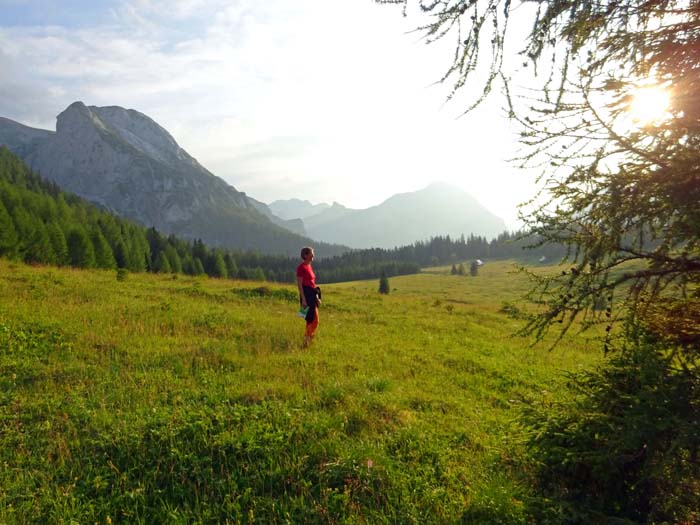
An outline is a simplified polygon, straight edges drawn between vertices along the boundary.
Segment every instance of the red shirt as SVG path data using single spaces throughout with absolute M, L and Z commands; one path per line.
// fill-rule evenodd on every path
M 298 265 L 296 272 L 297 277 L 302 279 L 302 286 L 308 286 L 316 289 L 315 274 L 310 264 L 302 263 Z

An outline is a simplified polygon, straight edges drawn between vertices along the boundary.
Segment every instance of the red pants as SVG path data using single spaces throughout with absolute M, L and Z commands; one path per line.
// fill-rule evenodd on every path
M 312 337 L 314 336 L 319 323 L 319 318 L 318 309 L 319 308 L 315 307 L 315 313 L 313 321 L 311 323 L 307 323 L 306 327 L 305 336 Z

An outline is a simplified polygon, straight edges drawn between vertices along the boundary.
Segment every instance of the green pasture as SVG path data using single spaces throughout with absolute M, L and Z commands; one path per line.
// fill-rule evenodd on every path
M 165 275 L 131 274 L 119 281 L 114 271 L 90 271 L 26 266 L 2 260 L 0 264 L 0 523 L 263 523 L 436 523 L 511 524 L 533 522 L 538 496 L 532 488 L 519 413 L 524 404 L 549 403 L 565 394 L 563 372 L 587 368 L 601 358 L 600 345 L 572 336 L 553 351 L 512 335 L 523 323 L 503 304 L 512 303 L 528 288 L 527 280 L 507 262 L 486 263 L 477 277 L 450 275 L 450 267 L 430 269 L 418 275 L 390 278 L 391 294 L 377 294 L 378 280 L 325 285 L 317 339 L 310 350 L 301 349 L 304 321 L 296 316 L 297 297 L 293 286 Z

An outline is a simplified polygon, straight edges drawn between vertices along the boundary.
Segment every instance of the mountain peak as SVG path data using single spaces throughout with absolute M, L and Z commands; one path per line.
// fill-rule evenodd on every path
M 81 101 L 75 101 L 67 107 L 64 111 L 75 110 L 86 110 L 87 106 Z
M 211 245 L 261 250 L 270 253 L 298 254 L 298 247 L 311 242 L 308 238 L 293 234 L 290 229 L 302 230 L 302 222 L 287 224 L 272 215 L 264 204 L 255 201 L 206 170 L 180 147 L 170 133 L 145 114 L 118 106 L 96 107 L 77 100 L 58 115 L 56 133 L 33 129 L 11 121 L 0 120 L 0 142 L 19 154 L 30 167 L 65 190 L 79 195 L 111 211 L 157 229 L 166 234 L 175 234 L 188 239 L 199 238 Z M 341 251 L 345 247 L 327 247 L 331 253 Z
M 144 114 L 132 109 L 126 109 L 119 106 L 87 106 L 81 101 L 76 101 L 58 115 L 56 128 L 59 135 L 68 136 L 81 136 L 84 142 L 86 134 L 96 131 L 102 135 L 111 135 L 142 153 L 161 162 L 173 167 L 183 162 L 193 165 L 197 165 L 196 160 L 187 154 L 177 143 L 170 133 L 149 117 Z
M 168 132 L 144 114 L 117 106 L 99 107 L 75 101 L 57 116 L 56 133 L 28 128 L 20 125 L 0 122 L 0 144 L 7 144 L 34 169 L 66 190 L 79 195 L 112 211 L 148 226 L 153 226 L 165 233 L 174 233 L 189 238 L 201 238 L 211 244 L 245 245 L 257 248 L 273 244 L 268 241 L 259 241 L 249 232 L 243 232 L 242 224 L 253 224 L 270 238 L 285 236 L 285 231 L 277 228 L 255 208 L 248 198 L 202 167 L 182 149 Z M 305 242 L 290 235 L 289 246 Z M 292 253 L 297 250 L 284 247 Z
M 506 230 L 504 221 L 487 210 L 463 189 L 445 182 L 435 182 L 418 191 L 395 194 L 380 204 L 363 210 L 347 209 L 337 204 L 317 215 L 305 220 L 308 233 L 315 238 L 329 242 L 342 242 L 354 248 L 367 248 L 375 246 L 390 248 L 401 245 L 406 245 L 438 235 L 450 235 L 455 237 L 471 234 L 493 237 Z
M 80 101 L 76 101 L 70 105 L 62 112 L 57 116 L 56 130 L 58 134 L 71 133 L 75 133 L 77 129 L 82 128 L 86 121 L 91 121 L 93 125 L 97 125 L 97 127 L 104 128 L 104 124 L 97 121 L 96 117 L 84 103 Z
M 137 149 L 167 164 L 176 164 L 183 161 L 190 163 L 197 163 L 177 143 L 170 133 L 149 117 L 133 109 L 125 109 L 118 106 L 94 107 L 89 108 L 125 141 Z

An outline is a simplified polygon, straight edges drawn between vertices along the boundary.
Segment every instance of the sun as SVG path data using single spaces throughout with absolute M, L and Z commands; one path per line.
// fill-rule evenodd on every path
M 639 125 L 649 125 L 666 119 L 669 115 L 669 94 L 667 90 L 660 86 L 645 86 L 637 89 L 633 92 L 631 101 L 628 108 L 629 114 L 633 122 Z

